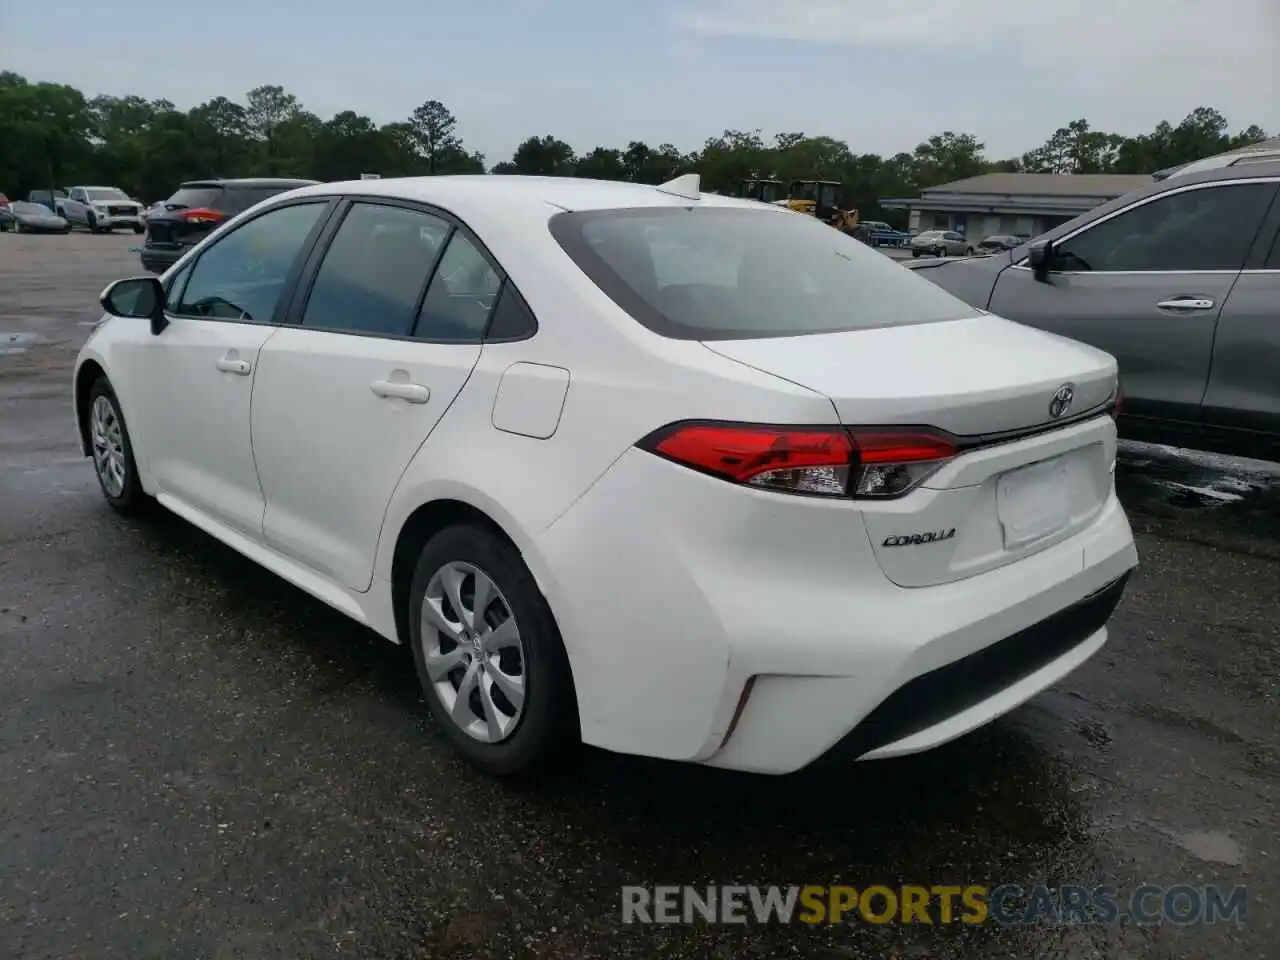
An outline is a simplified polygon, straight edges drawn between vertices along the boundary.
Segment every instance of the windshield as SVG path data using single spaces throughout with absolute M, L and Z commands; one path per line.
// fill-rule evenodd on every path
M 972 308 L 863 243 L 811 217 L 787 212 L 726 207 L 681 208 L 653 207 L 560 213 L 550 220 L 551 234 L 588 277 L 636 320 L 660 335 L 680 339 L 719 340 L 803 335 L 955 319 L 975 315 Z
M 213 208 L 222 195 L 223 191 L 219 186 L 182 186 L 163 203 L 170 210 L 193 208 Z
M 123 192 L 114 188 L 93 188 L 85 191 L 91 201 L 128 201 L 129 197 Z
M 926 238 L 930 239 L 938 237 L 942 235 L 942 231 L 926 231 L 917 235 L 917 239 L 921 239 Z
M 12 212 L 19 215 L 36 216 L 50 216 L 50 209 L 38 203 L 24 202 L 13 202 L 11 206 Z

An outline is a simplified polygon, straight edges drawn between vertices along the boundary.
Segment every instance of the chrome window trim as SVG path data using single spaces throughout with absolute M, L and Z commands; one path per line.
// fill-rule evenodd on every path
M 1185 185 L 1150 195 L 1112 212 L 1080 227 L 1063 237 L 1053 241 L 1054 246 L 1058 247 L 1096 227 L 1124 214 L 1158 200 L 1178 194 L 1217 187 L 1261 183 L 1280 184 L 1280 176 L 1251 178 L 1229 178 Z M 1114 271 L 1098 270 L 1094 271 L 1051 271 L 1055 276 L 1104 274 L 1111 275 L 1161 275 L 1169 273 L 1192 274 L 1236 274 L 1242 272 L 1234 270 L 1184 270 Z M 1031 269 L 1025 264 L 1028 258 L 1024 257 L 1012 265 L 1016 268 Z

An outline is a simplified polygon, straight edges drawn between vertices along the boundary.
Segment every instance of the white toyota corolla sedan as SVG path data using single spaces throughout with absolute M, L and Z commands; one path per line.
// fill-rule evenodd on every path
M 578 741 L 617 751 L 773 774 L 797 770 L 822 757 L 881 758 L 925 750 L 987 723 L 1063 677 L 1097 651 L 1138 554 L 1113 485 L 1117 364 L 1101 351 L 975 310 L 863 244 L 807 216 L 749 201 L 700 194 L 695 175 L 662 186 L 480 175 L 311 185 L 267 200 L 224 224 L 162 276 L 120 280 L 102 293 L 107 314 L 79 355 L 73 387 L 78 430 L 109 505 L 123 512 L 156 502 L 391 641 L 411 644 L 424 694 L 441 728 L 468 760 L 493 773 L 522 772 Z

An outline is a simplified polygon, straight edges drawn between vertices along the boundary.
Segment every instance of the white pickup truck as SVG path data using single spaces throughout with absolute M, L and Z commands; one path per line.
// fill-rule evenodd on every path
M 74 186 L 68 192 L 68 197 L 58 199 L 56 212 L 74 226 L 78 225 L 87 227 L 91 233 L 108 232 L 117 228 L 132 228 L 134 233 L 141 234 L 146 229 L 142 217 L 143 205 L 131 199 L 122 191 L 114 187 L 92 186 Z

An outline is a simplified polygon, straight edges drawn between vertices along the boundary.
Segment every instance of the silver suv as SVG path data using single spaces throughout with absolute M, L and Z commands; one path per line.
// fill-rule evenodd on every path
M 1172 176 L 1116 199 L 1004 254 L 968 260 L 907 262 L 907 266 L 978 308 L 1099 347 L 1118 358 L 1124 400 L 1120 425 L 1122 436 L 1241 455 L 1280 460 L 1280 160 L 1265 159 Z

